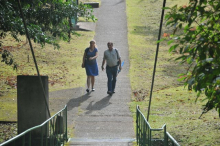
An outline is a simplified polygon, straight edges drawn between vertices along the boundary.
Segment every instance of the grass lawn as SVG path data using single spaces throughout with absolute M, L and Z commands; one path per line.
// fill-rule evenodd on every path
M 220 145 L 220 138 L 219 131 L 220 123 L 218 113 L 214 110 L 204 115 L 199 119 L 202 112 L 202 105 L 206 103 L 201 101 L 206 97 L 200 97 L 198 102 L 195 104 L 196 94 L 193 92 L 187 91 L 187 88 L 184 88 L 183 83 L 177 81 L 178 77 L 178 74 L 186 72 L 186 65 L 180 65 L 176 62 L 170 59 L 177 56 L 179 54 L 168 54 L 168 47 L 166 42 L 161 42 L 159 50 L 156 72 L 152 97 L 151 109 L 149 119 L 152 128 L 161 128 L 165 123 L 167 126 L 167 131 L 178 141 L 180 145 L 187 146 L 185 145 L 196 146 L 215 146 Z M 156 51 L 156 43 L 158 36 L 163 0 L 127 0 L 128 35 L 130 62 L 130 72 L 129 72 L 132 91 L 132 102 L 129 104 L 135 120 L 136 105 L 140 106 L 141 110 L 147 118 L 150 91 L 154 64 Z M 187 5 L 187 1 L 181 0 L 167 0 L 166 6 L 170 6 L 178 4 L 178 6 Z M 163 25 L 163 29 L 162 34 L 171 31 Z

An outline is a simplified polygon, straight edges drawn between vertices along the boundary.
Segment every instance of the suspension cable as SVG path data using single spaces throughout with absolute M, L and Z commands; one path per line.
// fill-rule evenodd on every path
M 155 74 L 156 70 L 157 58 L 158 58 L 159 46 L 160 43 L 157 43 L 157 46 L 155 58 L 154 67 L 152 80 L 151 89 L 149 103 L 148 110 L 147 121 L 149 121 L 150 108 L 151 104 L 152 95 L 154 83 Z M 164 10 L 166 2 L 166 0 L 164 0 L 163 3 L 161 18 L 159 32 L 158 37 L 158 41 L 160 40 L 162 27 L 164 14 Z
M 21 6 L 20 0 L 18 0 L 18 4 L 19 6 L 20 12 L 23 22 L 27 38 L 28 39 L 32 54 L 32 55 L 34 62 L 37 72 L 39 79 L 43 92 L 45 102 L 47 110 L 49 117 L 51 117 L 48 104 L 46 98 L 46 96 L 42 81 L 42 79 L 41 79 L 37 63 L 34 53 L 34 52 L 31 41 L 29 35 L 27 28 L 27 27 L 24 17 L 23 12 Z

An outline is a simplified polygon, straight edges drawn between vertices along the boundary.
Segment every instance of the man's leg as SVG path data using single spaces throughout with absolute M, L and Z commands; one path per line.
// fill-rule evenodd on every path
M 108 88 L 108 92 L 111 92 L 112 90 L 112 75 L 113 77 L 112 73 L 111 68 L 107 66 L 106 68 L 106 72 L 108 80 L 108 84 L 107 82 Z
M 113 78 L 112 83 L 112 92 L 114 92 L 116 84 L 117 78 L 116 79 L 117 75 L 117 71 L 118 67 L 117 66 L 113 68 L 112 69 L 112 74 Z

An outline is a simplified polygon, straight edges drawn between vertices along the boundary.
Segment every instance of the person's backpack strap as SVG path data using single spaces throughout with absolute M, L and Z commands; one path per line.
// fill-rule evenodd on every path
M 118 51 L 119 50 L 115 49 L 117 54 L 117 58 L 119 59 L 119 56 Z
M 89 50 L 89 48 L 86 48 L 85 50 L 86 56 Z
M 119 50 L 115 49 L 117 54 L 117 60 L 118 58 L 117 65 L 118 67 L 119 65 L 119 56 L 118 51 Z
M 86 48 L 85 51 L 85 62 L 87 59 L 87 54 L 89 50 L 89 48 Z

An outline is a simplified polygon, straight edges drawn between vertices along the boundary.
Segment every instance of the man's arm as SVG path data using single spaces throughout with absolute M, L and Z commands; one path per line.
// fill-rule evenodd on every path
M 121 64 L 121 58 L 119 58 L 119 69 L 121 70 L 122 69 Z
M 104 69 L 105 59 L 103 59 L 101 68 L 102 68 L 103 71 Z
M 121 64 L 121 57 L 117 49 L 116 48 L 117 54 L 119 65 L 119 70 L 121 70 L 122 69 Z

